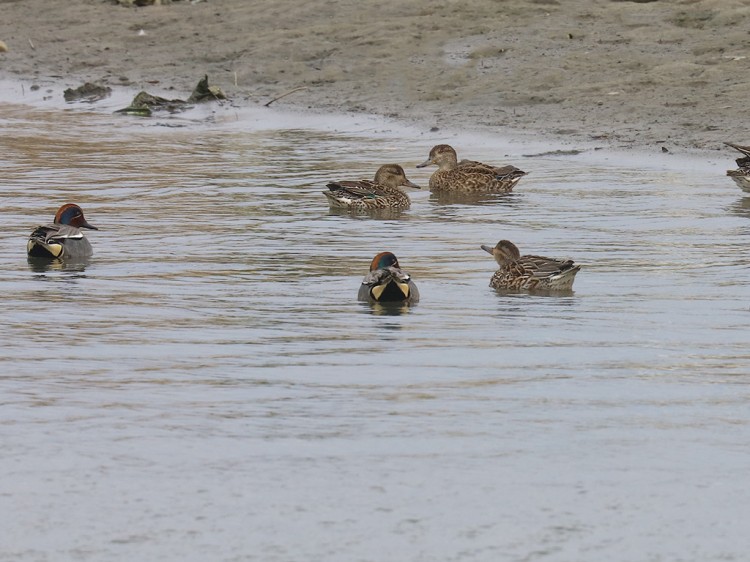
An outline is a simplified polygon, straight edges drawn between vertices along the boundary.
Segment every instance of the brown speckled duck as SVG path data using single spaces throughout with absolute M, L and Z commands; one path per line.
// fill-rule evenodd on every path
M 427 160 L 416 167 L 420 168 L 434 165 L 438 165 L 438 170 L 433 173 L 429 181 L 430 191 L 481 192 L 507 193 L 511 191 L 518 182 L 527 173 L 514 166 L 495 167 L 475 161 L 465 160 L 458 162 L 456 152 L 450 145 L 443 144 L 433 147 Z
M 93 253 L 92 246 L 84 236 L 80 229 L 84 228 L 98 231 L 98 228 L 89 224 L 86 220 L 80 207 L 75 204 L 65 204 L 58 209 L 52 224 L 38 226 L 31 234 L 27 243 L 27 253 L 30 258 L 55 258 L 60 259 L 71 258 L 73 259 L 90 257 Z
M 332 208 L 341 208 L 356 211 L 363 211 L 383 209 L 401 210 L 409 208 L 410 200 L 407 194 L 399 188 L 403 186 L 419 189 L 419 186 L 408 180 L 402 167 L 396 164 L 388 164 L 380 167 L 375 174 L 374 181 L 365 180 L 332 182 L 327 184 L 329 191 L 323 192 Z
M 362 281 L 358 294 L 358 300 L 373 303 L 393 303 L 414 304 L 419 301 L 419 292 L 410 275 L 402 270 L 395 255 L 390 252 L 381 252 L 374 257 L 371 263 L 369 272 Z
M 741 152 L 744 156 L 735 160 L 739 168 L 735 170 L 729 170 L 726 172 L 727 176 L 731 177 L 739 187 L 745 191 L 750 191 L 750 146 L 746 146 L 725 142 L 725 144 Z
M 503 290 L 530 290 L 567 291 L 571 290 L 575 277 L 581 266 L 576 264 L 571 260 L 563 260 L 531 255 L 521 256 L 518 248 L 508 240 L 501 240 L 493 247 L 481 245 L 481 248 L 492 255 L 500 266 L 490 281 L 490 287 Z

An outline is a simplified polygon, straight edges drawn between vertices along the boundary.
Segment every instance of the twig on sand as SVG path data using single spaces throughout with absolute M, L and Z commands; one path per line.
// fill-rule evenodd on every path
M 35 46 L 31 39 L 32 38 L 28 38 L 28 40 L 30 47 L 34 50 L 35 50 Z
M 296 88 L 291 90 L 275 98 L 264 104 L 265 107 L 269 107 L 272 103 L 289 95 L 298 91 L 307 89 L 307 87 L 298 87 Z

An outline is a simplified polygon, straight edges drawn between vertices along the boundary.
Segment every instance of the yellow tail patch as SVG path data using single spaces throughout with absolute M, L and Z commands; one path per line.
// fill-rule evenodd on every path
M 398 288 L 401 290 L 404 295 L 405 298 L 408 298 L 409 294 L 409 287 L 407 283 L 397 283 Z
M 41 246 L 54 257 L 56 258 L 60 257 L 64 249 L 62 244 L 44 244 L 30 239 L 27 243 L 27 253 L 31 253 L 32 249 L 37 246 Z
M 380 300 L 381 296 L 384 291 L 386 287 L 386 285 L 375 285 L 371 290 L 372 295 L 375 299 L 376 300 Z
M 385 284 L 372 287 L 371 292 L 372 295 L 375 300 L 379 301 L 382 295 L 385 291 L 388 286 L 392 283 L 400 290 L 404 297 L 404 298 L 408 298 L 410 293 L 410 289 L 408 283 L 397 283 L 392 281 Z

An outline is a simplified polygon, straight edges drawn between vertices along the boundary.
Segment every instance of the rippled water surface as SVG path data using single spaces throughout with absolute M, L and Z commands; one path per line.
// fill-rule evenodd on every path
M 146 120 L 114 116 L 111 107 L 0 104 L 2 350 L 1 355 L 0 560 L 359 561 L 604 561 L 747 560 L 750 456 L 748 258 L 750 200 L 724 174 L 735 155 L 722 153 L 710 161 L 670 154 L 620 156 L 590 149 L 579 156 L 523 156 L 561 147 L 410 129 L 368 118 L 344 119 L 228 109 Z M 410 179 L 426 187 L 430 171 L 413 168 L 440 141 L 455 145 L 461 157 L 518 165 L 531 172 L 511 195 L 472 201 L 442 201 L 425 190 L 411 192 L 412 208 L 397 217 L 357 217 L 330 211 L 321 192 L 327 180 L 369 178 L 382 163 L 402 163 Z M 525 252 L 573 259 L 583 264 L 572 295 L 498 295 L 487 286 L 496 264 L 479 246 L 502 238 L 513 240 Z M 96 253 L 85 265 L 41 268 L 26 263 L 25 238 L 64 202 L 78 202 L 99 231 L 87 233 Z M 419 285 L 422 302 L 409 310 L 379 310 L 356 302 L 357 288 L 375 252 L 392 250 Z

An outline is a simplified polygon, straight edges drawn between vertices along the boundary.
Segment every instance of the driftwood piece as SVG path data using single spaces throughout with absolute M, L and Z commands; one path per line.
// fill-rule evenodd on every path
M 289 95 L 298 91 L 307 89 L 307 87 L 298 87 L 296 88 L 291 90 L 275 98 L 264 104 L 265 107 L 269 107 L 272 103 Z

